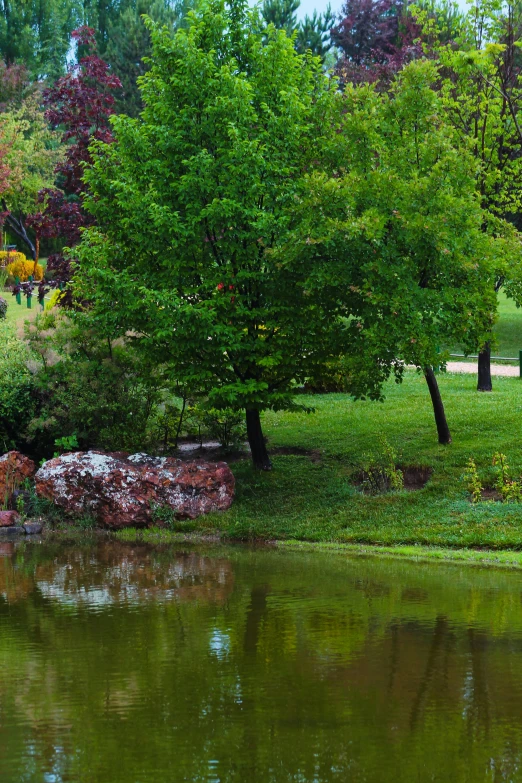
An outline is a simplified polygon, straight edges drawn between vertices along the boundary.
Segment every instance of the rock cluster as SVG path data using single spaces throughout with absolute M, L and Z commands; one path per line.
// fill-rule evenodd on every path
M 13 510 L 4 510 L 0 512 L 0 538 L 15 537 L 22 535 L 34 535 L 42 532 L 42 524 L 40 521 L 28 520 L 22 524 L 20 514 Z
M 69 453 L 50 460 L 38 470 L 35 477 L 37 494 L 52 501 L 69 513 L 76 515 L 90 514 L 103 526 L 116 529 L 131 526 L 143 527 L 151 523 L 155 506 L 171 508 L 178 519 L 193 519 L 203 514 L 229 508 L 234 496 L 234 476 L 226 463 L 188 462 L 169 457 L 152 457 L 142 454 L 107 453 L 96 451 Z

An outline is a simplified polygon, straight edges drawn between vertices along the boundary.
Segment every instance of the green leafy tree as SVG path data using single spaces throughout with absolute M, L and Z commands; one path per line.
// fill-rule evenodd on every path
M 145 350 L 169 362 L 174 376 L 181 384 L 208 395 L 212 408 L 245 410 L 248 437 L 255 466 L 265 469 L 271 467 L 259 419 L 262 409 L 292 408 L 295 384 L 304 381 L 335 354 L 343 334 L 338 321 L 339 305 L 336 290 L 312 288 L 314 253 L 301 253 L 295 263 L 280 257 L 274 249 L 292 242 L 301 195 L 310 172 L 328 164 L 342 102 L 334 82 L 323 74 L 319 58 L 299 56 L 285 33 L 270 27 L 265 41 L 258 14 L 241 3 L 213 2 L 190 18 L 190 25 L 173 36 L 149 22 L 153 43 L 152 64 L 140 83 L 145 107 L 140 119 L 113 118 L 114 144 L 94 146 L 94 166 L 85 173 L 89 196 L 85 202 L 99 226 L 86 232 L 75 253 L 79 259 L 78 296 L 92 300 L 92 315 L 114 335 L 133 331 L 135 341 Z
M 522 184 L 522 96 L 520 47 L 522 43 L 522 5 L 514 1 L 501 6 L 488 0 L 478 0 L 462 22 L 457 42 L 434 48 L 441 65 L 440 73 L 442 77 L 440 88 L 445 111 L 456 133 L 459 146 L 472 154 L 476 164 L 475 187 L 480 194 L 482 206 L 493 215 L 507 219 L 518 228 L 522 227 L 522 221 L 520 217 Z M 501 256 L 490 280 L 495 293 L 503 287 L 518 303 L 522 303 L 522 271 L 519 254 L 515 251 L 512 257 Z M 478 371 L 478 390 L 489 392 L 492 388 L 490 367 L 491 349 L 491 334 L 487 334 L 479 352 Z M 436 22 L 420 14 L 428 38 L 436 36 Z
M 16 238 L 27 246 L 33 257 L 37 255 L 33 236 L 28 229 L 26 219 L 37 207 L 39 190 L 53 185 L 55 176 L 54 172 L 57 164 L 63 156 L 63 149 L 60 145 L 60 133 L 50 129 L 40 104 L 38 94 L 34 92 L 24 100 L 19 108 L 0 114 L 0 136 L 7 145 L 6 161 L 10 167 L 9 187 L 1 195 L 2 209 L 5 215 L 5 225 Z
M 117 112 L 122 112 L 130 116 L 136 116 L 143 107 L 138 81 L 148 68 L 147 61 L 152 51 L 150 32 L 144 24 L 143 15 L 146 15 L 159 24 L 166 25 L 172 31 L 183 24 L 188 12 L 196 3 L 192 0 L 179 0 L 174 3 L 169 3 L 164 0 L 133 0 L 132 2 L 122 4 L 119 12 L 108 23 L 108 36 L 106 44 L 103 48 L 103 56 L 122 83 L 121 95 L 117 96 L 116 107 Z
M 27 67 L 32 79 L 45 79 L 53 81 L 65 72 L 66 58 L 70 45 L 70 34 L 77 25 L 81 15 L 80 0 L 46 0 L 42 3 L 37 0 L 26 0 L 22 3 L 17 0 L 0 0 L 0 58 L 4 59 L 7 66 L 11 66 L 15 63 L 23 64 Z

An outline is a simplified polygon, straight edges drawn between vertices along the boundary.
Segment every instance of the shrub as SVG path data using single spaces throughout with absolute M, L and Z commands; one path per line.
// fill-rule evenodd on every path
M 362 485 L 364 490 L 370 494 L 378 494 L 389 491 L 396 491 L 404 488 L 404 479 L 403 474 L 396 464 L 397 454 L 393 448 L 384 437 L 381 440 L 381 449 L 379 453 L 375 455 L 370 455 L 363 464 L 362 469 Z
M 6 318 L 8 306 L 7 301 L 2 297 L 0 297 L 0 320 L 2 320 Z
M 40 264 L 36 264 L 36 269 L 35 266 L 34 261 L 28 260 L 27 261 L 24 256 L 24 260 L 18 260 L 15 262 L 8 265 L 7 270 L 8 274 L 16 278 L 17 277 L 23 282 L 27 281 L 31 275 L 37 281 L 43 280 L 44 269 Z
M 463 479 L 466 483 L 466 487 L 471 496 L 472 503 L 476 503 L 481 500 L 483 488 L 479 476 L 474 458 L 470 457 L 466 466 L 466 469 L 463 476 Z
M 21 252 L 15 251 L 0 251 L 0 266 L 6 266 L 18 262 L 24 262 L 27 260 L 25 254 Z
M 28 347 L 16 335 L 14 327 L 4 321 L 0 321 L 0 448 L 5 451 L 15 448 L 23 448 L 25 432 L 29 423 L 36 411 L 35 389 L 32 376 L 28 369 L 30 354 Z
M 28 430 L 28 435 L 36 452 L 49 457 L 55 450 L 55 443 L 63 444 L 75 437 L 79 449 L 100 448 L 106 450 L 141 450 L 146 446 L 149 420 L 162 399 L 163 380 L 160 368 L 138 353 L 124 339 L 115 342 L 96 332 L 85 316 L 78 313 L 67 316 L 53 312 L 46 312 L 37 316 L 34 323 L 26 326 L 26 333 L 35 355 L 41 357 L 35 377 L 39 404 L 38 414 L 33 417 Z
M 246 438 L 246 430 L 243 413 L 239 411 L 229 408 L 221 409 L 209 407 L 207 403 L 203 402 L 191 409 L 191 415 L 195 417 L 201 422 L 201 428 L 211 439 L 215 439 L 223 448 L 227 449 L 241 444 Z
M 501 496 L 504 502 L 522 502 L 522 482 L 510 479 L 509 467 L 507 463 L 507 457 L 503 454 L 498 452 L 493 455 L 493 465 L 497 467 L 497 478 L 495 482 L 495 488 Z
M 59 302 L 63 295 L 63 292 L 58 289 L 55 289 L 50 296 L 49 299 L 45 305 L 45 310 L 52 310 L 56 306 L 57 306 Z

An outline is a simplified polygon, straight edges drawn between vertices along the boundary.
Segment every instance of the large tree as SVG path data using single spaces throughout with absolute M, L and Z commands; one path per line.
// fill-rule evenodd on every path
M 38 195 L 42 188 L 53 187 L 55 168 L 64 153 L 60 145 L 60 133 L 50 130 L 41 107 L 38 93 L 32 92 L 22 103 L 20 107 L 0 114 L 0 135 L 8 146 L 6 161 L 10 167 L 11 173 L 8 186 L 1 195 L 1 203 L 6 225 L 19 242 L 23 243 L 34 259 L 37 254 L 34 237 L 28 229 L 27 218 L 37 207 Z
M 77 0 L 23 0 L 0 0 L 0 59 L 4 59 L 8 67 L 15 63 L 24 64 L 29 71 L 32 79 L 44 79 L 52 81 L 57 78 L 65 71 L 67 54 L 69 50 L 71 32 L 79 23 L 81 16 L 81 3 Z
M 114 109 L 114 93 L 121 85 L 119 79 L 111 73 L 109 65 L 97 55 L 94 31 L 90 28 L 82 27 L 72 33 L 79 46 L 87 49 L 87 54 L 49 89 L 44 93 L 45 115 L 53 129 L 61 129 L 61 140 L 65 145 L 65 152 L 55 169 L 56 187 L 47 187 L 40 191 L 39 199 L 43 206 L 43 211 L 31 214 L 27 222 L 34 229 L 37 238 L 56 239 L 71 247 L 79 241 L 81 228 L 92 223 L 92 218 L 83 210 L 82 199 L 84 166 L 92 160 L 89 148 L 91 141 L 96 140 L 108 143 L 113 139 L 108 120 Z M 60 252 L 49 256 L 48 266 L 63 282 L 70 278 L 69 260 Z
M 522 171 L 522 61 L 520 55 L 522 40 L 522 4 L 510 2 L 501 8 L 493 5 L 486 0 L 478 0 L 468 14 L 456 45 L 447 45 L 436 49 L 442 67 L 440 88 L 445 110 L 462 148 L 470 151 L 476 162 L 476 185 L 483 207 L 498 217 L 508 219 L 518 228 L 522 227 L 521 213 Z M 522 303 L 522 269 L 518 255 L 514 253 L 511 258 L 501 257 L 490 283 L 497 293 L 503 286 L 514 296 L 518 303 Z M 492 390 L 490 363 L 491 357 L 491 334 L 479 348 L 478 375 L 478 391 Z
M 122 83 L 122 88 L 116 95 L 115 110 L 135 117 L 143 107 L 138 82 L 139 77 L 145 73 L 148 67 L 148 60 L 152 51 L 150 34 L 144 23 L 143 16 L 146 15 L 159 24 L 166 25 L 171 31 L 184 24 L 188 12 L 197 4 L 196 0 L 178 0 L 171 2 L 164 0 L 129 0 L 121 3 L 119 11 L 108 21 L 108 38 L 101 51 L 103 57 L 110 65 L 112 70 Z
M 302 253 L 295 263 L 280 257 L 275 248 L 292 242 L 301 196 L 310 173 L 317 169 L 335 170 L 336 123 L 341 115 L 341 98 L 334 81 L 323 74 L 319 59 L 299 56 L 286 34 L 271 27 L 265 37 L 257 14 L 237 0 L 230 5 L 214 0 L 173 36 L 149 24 L 154 45 L 151 69 L 141 80 L 145 108 L 139 120 L 113 117 L 114 144 L 96 144 L 93 167 L 86 172 L 87 206 L 98 228 L 86 231 L 79 247 L 78 296 L 91 299 L 93 317 L 113 335 L 131 332 L 138 346 L 170 364 L 174 378 L 188 387 L 208 394 L 213 407 L 244 409 L 253 462 L 259 469 L 271 467 L 259 419 L 262 410 L 292 407 L 295 387 L 340 351 L 339 299 L 334 288 L 311 286 L 313 252 Z
M 428 52 L 436 45 L 454 40 L 462 26 L 464 17 L 455 0 L 421 0 L 413 5 L 403 0 L 346 0 L 341 12 L 341 18 L 331 32 L 333 42 L 341 50 L 336 69 L 342 83 L 374 82 L 387 89 L 391 81 L 404 65 Z M 420 15 L 422 23 L 417 20 Z
M 330 32 L 335 20 L 329 3 L 323 13 L 313 12 L 312 16 L 307 15 L 299 22 L 297 18 L 297 12 L 300 7 L 300 0 L 264 0 L 261 10 L 263 19 L 266 25 L 272 24 L 278 29 L 285 30 L 288 36 L 295 35 L 295 45 L 298 53 L 304 53 L 308 50 L 325 61 L 333 45 Z
M 448 358 L 444 348 L 460 341 L 469 353 L 474 350 L 490 329 L 495 318 L 496 301 L 490 282 L 495 266 L 510 257 L 521 259 L 520 238 L 509 225 L 490 216 L 482 207 L 475 186 L 474 158 L 462 147 L 445 114 L 443 101 L 436 87 L 439 79 L 436 67 L 427 60 L 409 64 L 396 79 L 389 92 L 379 93 L 371 85 L 347 88 L 345 122 L 337 157 L 340 175 L 328 181 L 315 178 L 302 208 L 308 217 L 299 224 L 299 234 L 286 252 L 298 258 L 302 248 L 311 244 L 324 263 L 317 265 L 324 280 L 344 291 L 351 350 L 347 362 L 354 394 L 379 398 L 383 383 L 393 371 L 399 381 L 405 365 L 414 365 L 425 375 L 433 404 L 440 443 L 447 443 L 451 440 L 434 369 Z M 490 234 L 483 229 L 491 221 L 495 228 Z

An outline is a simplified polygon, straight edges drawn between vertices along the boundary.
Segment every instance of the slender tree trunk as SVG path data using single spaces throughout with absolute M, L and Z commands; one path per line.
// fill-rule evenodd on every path
M 261 425 L 260 414 L 258 409 L 246 408 L 246 415 L 247 436 L 251 451 L 252 460 L 255 467 L 261 470 L 271 470 L 272 466 L 266 447 Z
M 489 341 L 484 344 L 483 348 L 478 355 L 478 378 L 477 391 L 492 391 L 491 368 L 491 345 Z
M 11 213 L 6 216 L 5 223 L 10 230 L 26 245 L 30 252 L 32 259 L 34 260 L 36 256 L 36 250 L 35 246 L 28 236 L 23 219 L 21 217 L 17 217 Z M 6 203 L 4 199 L 2 203 L 4 211 L 8 211 Z
M 437 428 L 439 443 L 446 445 L 452 441 L 444 409 L 436 376 L 432 367 L 424 368 L 424 373 L 430 394 Z

